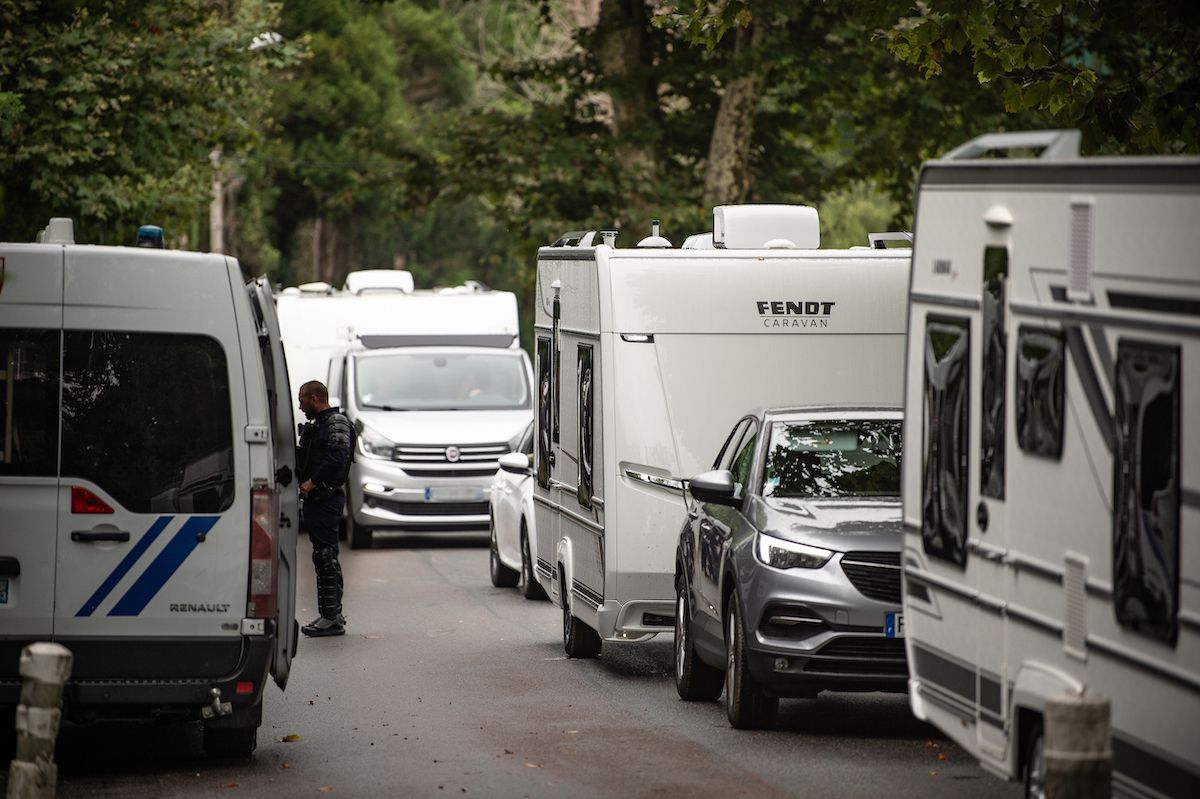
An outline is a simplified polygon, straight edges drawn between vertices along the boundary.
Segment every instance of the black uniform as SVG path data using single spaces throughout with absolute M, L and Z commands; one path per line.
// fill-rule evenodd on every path
M 303 425 L 297 459 L 300 483 L 311 479 L 316 487 L 303 499 L 302 516 L 313 546 L 313 559 L 317 580 L 319 612 L 322 617 L 331 620 L 340 619 L 343 582 L 338 557 L 338 529 L 345 506 L 345 486 L 353 456 L 356 435 L 353 426 L 339 408 L 333 407 L 320 412 L 312 422 Z

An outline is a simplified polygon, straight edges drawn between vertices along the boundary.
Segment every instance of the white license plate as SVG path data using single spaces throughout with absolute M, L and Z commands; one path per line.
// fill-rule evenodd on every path
M 425 487 L 424 502 L 475 502 L 484 500 L 483 488 L 475 486 L 444 486 L 440 487 Z
M 898 612 L 890 612 L 885 614 L 885 623 L 884 627 L 885 637 L 890 638 L 901 638 L 905 637 L 903 614 Z
M 0 604 L 8 604 L 9 588 L 9 582 L 8 578 L 0 578 Z

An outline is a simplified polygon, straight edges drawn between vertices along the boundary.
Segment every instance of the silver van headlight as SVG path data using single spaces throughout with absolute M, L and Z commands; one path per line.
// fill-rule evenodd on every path
M 361 453 L 370 457 L 386 459 L 390 460 L 393 454 L 395 443 L 368 427 L 364 425 L 358 434 L 358 445 Z
M 756 540 L 756 550 L 759 560 L 764 564 L 773 568 L 784 570 L 794 568 L 820 568 L 835 554 L 829 550 L 788 541 L 758 532 Z

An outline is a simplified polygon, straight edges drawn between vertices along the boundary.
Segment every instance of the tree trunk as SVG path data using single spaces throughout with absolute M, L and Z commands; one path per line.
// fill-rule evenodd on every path
M 644 177 L 652 179 L 658 170 L 658 157 L 655 137 L 661 113 L 658 102 L 658 85 L 653 73 L 652 59 L 647 47 L 646 32 L 649 22 L 644 0 L 602 0 L 593 53 L 612 101 L 613 111 L 612 125 L 617 142 L 618 156 L 626 166 L 631 166 Z
M 705 176 L 703 207 L 707 208 L 718 205 L 741 202 L 746 198 L 750 187 L 750 147 L 758 104 L 766 88 L 769 66 L 755 56 L 754 50 L 761 45 L 765 35 L 765 26 L 755 22 L 748 27 L 738 29 L 735 42 L 735 65 L 749 63 L 726 84 L 712 132 Z

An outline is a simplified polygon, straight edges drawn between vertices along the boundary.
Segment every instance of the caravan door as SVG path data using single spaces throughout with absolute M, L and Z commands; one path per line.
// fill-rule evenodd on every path
M 279 556 L 276 605 L 277 632 L 271 673 L 281 690 L 286 687 L 297 636 L 297 624 L 295 619 L 296 551 L 299 515 L 295 457 L 295 430 L 292 394 L 276 310 L 268 279 L 264 276 L 247 284 L 255 321 L 269 404 L 274 446 L 275 486 L 279 511 Z

